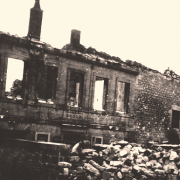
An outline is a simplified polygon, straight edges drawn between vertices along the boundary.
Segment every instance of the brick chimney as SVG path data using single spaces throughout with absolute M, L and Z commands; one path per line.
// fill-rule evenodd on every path
M 28 33 L 28 37 L 33 38 L 37 40 L 40 40 L 41 28 L 43 13 L 43 12 L 40 7 L 40 3 L 38 2 L 41 0 L 35 0 L 35 4 L 33 8 L 31 8 L 30 13 L 29 29 Z
M 67 50 L 73 50 L 81 52 L 85 52 L 86 50 L 86 48 L 82 45 L 80 43 L 80 35 L 81 31 L 73 29 L 72 31 L 71 29 L 71 36 L 70 43 L 65 45 L 62 49 Z
M 81 31 L 73 29 L 72 31 L 71 29 L 71 42 L 70 43 L 74 46 L 78 46 L 80 43 L 80 35 Z

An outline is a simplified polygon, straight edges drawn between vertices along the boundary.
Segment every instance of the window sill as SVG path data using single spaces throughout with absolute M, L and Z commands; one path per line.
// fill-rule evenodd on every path
M 6 96 L 8 100 L 9 99 L 15 99 L 11 96 Z
M 74 110 L 72 109 L 77 110 L 81 110 L 82 108 L 76 105 L 74 106 L 67 104 L 67 109 L 71 109 Z
M 116 113 L 121 114 L 125 114 L 125 112 L 117 111 L 116 112 Z
M 15 100 L 20 101 L 24 100 L 20 97 L 7 96 L 5 97 L 10 100 L 14 100 L 17 101 Z
M 104 112 L 106 110 L 102 109 L 94 109 L 94 111 L 100 111 Z
M 20 97 L 16 97 L 16 100 L 24 100 Z
M 98 114 L 102 114 L 106 112 L 104 109 L 94 109 L 94 112 Z
M 51 100 L 39 99 L 38 98 L 38 103 L 47 104 L 53 104 L 55 103 Z
M 56 105 L 55 104 L 51 104 L 46 102 L 46 103 L 37 102 L 36 106 L 43 107 L 56 107 Z
M 131 117 L 131 115 L 130 114 L 126 114 L 125 112 L 116 111 L 116 113 L 115 111 L 116 115 L 124 117 Z
M 79 106 L 75 105 L 74 106 L 68 105 L 66 106 L 70 107 L 79 108 Z
M 55 107 L 55 103 L 52 101 L 47 101 L 43 99 L 38 99 L 37 101 L 33 101 L 29 100 L 28 103 L 28 105 L 33 105 L 45 107 L 53 107 L 51 106 Z
M 38 103 L 42 103 L 45 104 L 48 103 L 44 100 L 40 100 L 39 98 Z

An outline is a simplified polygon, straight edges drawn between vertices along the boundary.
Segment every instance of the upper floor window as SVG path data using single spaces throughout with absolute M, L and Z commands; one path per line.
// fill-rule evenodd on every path
M 82 106 L 83 91 L 84 79 L 84 73 L 79 72 L 71 70 L 70 71 L 69 85 L 68 100 L 68 104 L 69 106 L 80 107 Z
M 96 77 L 95 85 L 94 94 L 94 109 L 97 110 L 104 110 L 106 109 L 108 90 L 108 79 L 99 77 Z
M 117 85 L 116 93 L 117 91 L 116 98 L 117 96 L 116 103 L 116 111 L 122 113 L 126 113 L 127 115 L 128 111 L 129 96 L 130 90 L 130 83 L 120 82 L 118 80 Z
M 39 69 L 38 76 L 38 81 L 37 88 L 38 98 L 47 100 L 51 100 L 55 98 L 56 92 L 57 76 L 57 67 L 42 65 L 41 65 Z
M 8 58 L 7 72 L 6 77 L 6 85 L 5 90 L 7 97 L 15 97 L 21 99 L 21 98 L 23 91 L 22 84 L 23 86 L 22 80 L 23 82 L 24 66 L 24 61 L 18 59 Z

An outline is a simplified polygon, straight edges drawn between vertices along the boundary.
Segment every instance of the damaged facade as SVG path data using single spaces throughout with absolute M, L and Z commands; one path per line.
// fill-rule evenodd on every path
M 173 80 L 158 72 L 148 68 L 136 62 L 130 61 L 123 62 L 120 58 L 109 55 L 105 53 L 96 51 L 93 47 L 86 48 L 80 44 L 80 31 L 72 30 L 71 35 L 70 44 L 65 45 L 62 49 L 53 48 L 48 44 L 40 41 L 41 25 L 43 12 L 40 7 L 39 1 L 37 1 L 31 10 L 29 28 L 27 37 L 21 37 L 0 31 L 0 120 L 1 136 L 26 139 L 39 141 L 68 142 L 76 142 L 80 140 L 87 139 L 94 143 L 108 143 L 111 138 L 122 139 L 132 141 L 143 142 L 147 140 L 165 140 L 164 132 L 169 128 L 176 128 L 179 132 L 180 96 L 180 84 L 178 80 Z M 11 67 L 14 71 L 10 71 Z

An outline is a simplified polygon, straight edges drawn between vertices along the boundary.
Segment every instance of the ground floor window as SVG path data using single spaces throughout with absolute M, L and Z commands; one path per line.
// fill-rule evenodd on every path
M 50 133 L 42 132 L 36 132 L 35 135 L 35 141 L 42 142 L 50 142 Z
M 103 137 L 99 136 L 92 136 L 91 141 L 92 146 L 94 144 L 103 144 Z
M 172 110 L 172 120 L 171 127 L 174 128 L 178 128 L 179 130 L 179 125 L 180 115 L 180 111 Z

